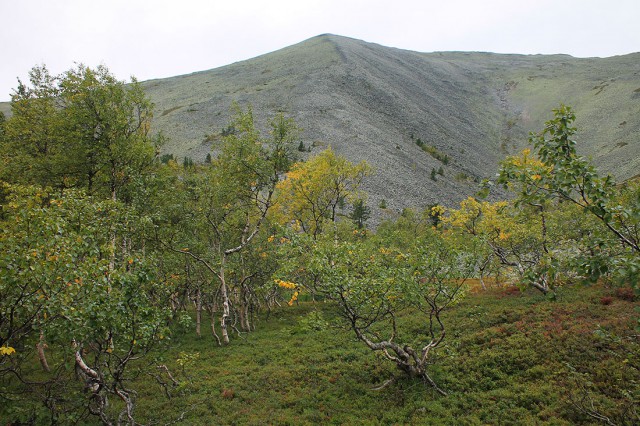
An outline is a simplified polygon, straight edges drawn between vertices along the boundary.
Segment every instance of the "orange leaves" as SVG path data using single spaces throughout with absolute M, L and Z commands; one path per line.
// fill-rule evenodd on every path
M 277 279 L 273 281 L 280 287 L 289 289 L 293 289 L 297 288 L 297 284 L 293 283 L 294 282 L 289 282 Z
M 298 285 L 292 282 L 285 281 L 277 279 L 274 280 L 279 287 L 288 289 L 295 290 L 292 295 L 290 300 L 289 300 L 287 305 L 292 306 L 294 302 L 298 299 L 299 294 Z
M 291 298 L 288 303 L 289 306 L 292 306 L 295 301 L 297 300 L 299 293 L 298 291 L 294 291 L 294 292 Z

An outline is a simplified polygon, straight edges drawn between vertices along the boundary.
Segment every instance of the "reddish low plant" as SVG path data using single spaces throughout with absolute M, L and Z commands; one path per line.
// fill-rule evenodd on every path
M 632 288 L 628 287 L 620 287 L 622 288 L 617 288 L 615 291 L 615 296 L 619 299 L 627 301 L 632 302 L 636 300 L 636 296 L 634 291 Z
M 601 297 L 600 302 L 603 305 L 610 305 L 613 301 L 613 297 L 609 296 L 603 296 L 605 297 Z

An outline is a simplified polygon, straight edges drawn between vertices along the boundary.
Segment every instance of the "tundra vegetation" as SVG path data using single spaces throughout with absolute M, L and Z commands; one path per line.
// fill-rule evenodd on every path
M 640 186 L 636 180 L 617 184 L 576 153 L 572 109 L 561 105 L 540 134 L 530 136 L 532 147 L 502 162 L 496 183 L 513 190 L 513 198 L 496 203 L 470 197 L 455 208 L 434 205 L 422 212 L 406 209 L 398 217 L 367 230 L 370 211 L 359 185 L 373 171 L 366 163 L 352 164 L 329 148 L 299 163 L 293 155 L 302 147 L 301 132 L 292 119 L 278 113 L 266 124 L 268 135 L 259 132 L 251 107 L 233 106 L 233 118 L 220 135 L 220 149 L 203 164 L 159 154 L 163 136 L 150 137 L 151 104 L 136 81 L 119 82 L 103 66 L 93 70 L 82 65 L 55 77 L 44 66 L 32 69 L 29 84 L 20 83 L 12 98 L 12 116 L 0 121 L 0 202 L 0 418 L 10 424 L 132 424 L 165 422 L 244 423 L 355 423 L 366 419 L 386 423 L 464 423 L 523 422 L 632 424 L 640 422 L 640 353 L 636 305 L 640 267 Z

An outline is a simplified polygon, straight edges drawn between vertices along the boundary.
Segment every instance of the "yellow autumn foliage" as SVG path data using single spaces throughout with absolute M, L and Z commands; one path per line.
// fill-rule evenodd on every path
M 16 352 L 14 348 L 7 345 L 0 347 L 0 355 L 5 355 L 9 356 L 15 353 Z
M 283 225 L 291 225 L 295 230 L 314 235 L 320 231 L 324 223 L 335 219 L 337 206 L 341 201 L 350 202 L 358 197 L 358 188 L 363 178 L 370 173 L 370 168 L 365 161 L 355 165 L 343 157 L 335 154 L 330 147 L 304 162 L 294 164 L 284 180 L 277 184 L 277 195 L 275 208 L 271 212 L 272 219 Z
M 278 279 L 274 280 L 279 287 L 290 289 L 294 289 L 297 288 L 297 284 L 296 284 L 292 282 L 285 281 Z

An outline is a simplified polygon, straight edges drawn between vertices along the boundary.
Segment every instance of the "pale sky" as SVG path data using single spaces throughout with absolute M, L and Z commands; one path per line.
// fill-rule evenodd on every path
M 103 63 L 122 81 L 133 75 L 141 81 L 184 74 L 218 67 L 273 51 L 324 33 L 337 34 L 393 47 L 424 52 L 443 51 L 484 51 L 500 53 L 544 54 L 563 53 L 578 57 L 606 57 L 640 51 L 640 0 L 305 0 L 0 0 L 0 101 L 7 101 L 17 84 L 17 76 L 27 82 L 28 71 L 35 65 L 44 64 L 55 74 L 68 70 L 77 62 L 93 67 Z

